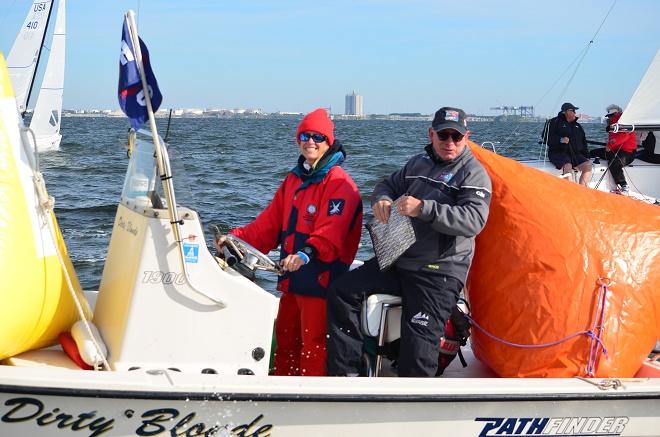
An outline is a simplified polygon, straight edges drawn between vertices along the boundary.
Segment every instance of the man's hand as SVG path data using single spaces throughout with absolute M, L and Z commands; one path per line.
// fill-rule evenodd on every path
M 391 212 L 391 208 L 392 202 L 386 199 L 383 199 L 378 201 L 372 205 L 372 210 L 376 219 L 385 225 L 387 223 Z
M 560 143 L 568 144 L 569 142 L 569 137 L 561 137 L 560 139 Z
M 413 217 L 418 217 L 422 211 L 423 202 L 415 197 L 406 195 L 401 197 L 397 200 L 396 206 L 399 213 L 401 215 Z
M 287 257 L 280 261 L 280 264 L 285 271 L 294 272 L 301 268 L 305 263 L 299 255 L 295 254 L 292 254 L 287 256 Z

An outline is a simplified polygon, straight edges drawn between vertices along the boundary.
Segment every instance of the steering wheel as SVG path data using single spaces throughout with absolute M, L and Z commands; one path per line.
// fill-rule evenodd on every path
M 229 233 L 226 237 L 225 244 L 230 247 L 235 254 L 240 258 L 240 262 L 252 269 L 258 269 L 275 272 L 279 275 L 284 273 L 282 267 L 267 256 L 243 240 Z

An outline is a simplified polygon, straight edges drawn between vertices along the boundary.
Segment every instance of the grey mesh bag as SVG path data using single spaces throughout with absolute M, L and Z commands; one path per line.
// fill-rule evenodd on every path
M 386 270 L 416 241 L 415 234 L 410 217 L 406 216 L 400 215 L 396 208 L 392 207 L 389 219 L 387 224 L 383 224 L 374 218 L 367 223 L 366 227 L 370 234 L 375 254 L 381 271 Z

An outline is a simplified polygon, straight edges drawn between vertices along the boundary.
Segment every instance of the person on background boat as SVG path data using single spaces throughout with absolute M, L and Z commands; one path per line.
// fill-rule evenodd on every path
M 617 123 L 621 117 L 623 112 L 622 108 L 619 105 L 611 104 L 606 109 L 608 140 L 606 147 L 606 158 L 608 162 L 608 168 L 617 187 L 617 192 L 623 194 L 628 193 L 628 187 L 623 168 L 628 165 L 634 160 L 634 156 L 637 145 L 636 132 L 613 132 L 611 126 Z
M 366 261 L 364 265 L 344 275 L 330 287 L 328 297 L 328 375 L 351 376 L 360 374 L 363 340 L 359 324 L 359 314 L 362 303 L 368 294 L 385 293 L 402 296 L 401 339 L 398 366 L 398 376 L 417 377 L 436 376 L 440 344 L 446 322 L 450 316 L 465 282 L 474 251 L 474 239 L 484 226 L 488 216 L 491 193 L 491 179 L 467 146 L 469 132 L 467 128 L 465 111 L 457 108 L 443 107 L 437 111 L 428 132 L 430 142 L 423 152 L 411 158 L 403 167 L 375 186 L 371 201 L 375 219 L 387 224 L 392 208 L 396 208 L 400 214 L 411 217 L 417 240 L 395 262 L 388 270 L 380 271 L 376 257 Z
M 641 154 L 640 159 L 646 162 L 654 164 L 660 164 L 660 154 L 655 153 L 656 139 L 656 135 L 660 132 L 648 131 L 640 134 Z
M 343 146 L 334 136 L 334 125 L 324 109 L 319 108 L 305 116 L 297 128 L 296 138 L 301 154 L 295 167 L 288 173 L 268 206 L 248 225 L 234 229 L 230 232 L 265 253 L 280 245 L 280 263 L 286 273 L 278 279 L 278 290 L 282 292 L 275 328 L 277 346 L 274 361 L 275 375 L 291 375 L 322 376 L 326 374 L 326 290 L 334 281 L 348 270 L 357 252 L 362 227 L 362 200 L 356 184 L 341 165 L 347 155 Z M 220 254 L 224 237 L 214 243 Z
M 576 110 L 579 109 L 570 103 L 564 103 L 558 115 L 550 120 L 547 133 L 548 155 L 548 159 L 554 164 L 557 169 L 561 169 L 563 174 L 571 173 L 574 167 L 581 172 L 579 179 L 579 183 L 586 186 L 591 178 L 592 170 L 592 166 L 590 161 L 585 132 L 577 120 Z

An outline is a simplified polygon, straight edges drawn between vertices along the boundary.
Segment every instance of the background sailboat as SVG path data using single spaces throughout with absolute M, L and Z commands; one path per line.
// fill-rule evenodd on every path
M 37 143 L 36 148 L 40 151 L 58 149 L 61 141 L 61 136 L 60 132 L 65 62 L 65 0 L 59 0 L 57 9 L 52 42 L 42 83 L 38 96 L 30 126 L 35 135 Z M 52 7 L 55 0 L 45 1 L 35 0 L 9 54 L 8 63 L 10 78 L 16 91 L 16 99 L 19 110 L 24 117 L 32 94 L 40 58 L 44 55 L 43 51 L 47 28 L 52 16 Z
M 612 127 L 617 130 L 640 132 L 639 140 L 649 138 L 642 143 L 643 148 L 639 149 L 633 162 L 624 168 L 624 172 L 631 189 L 627 196 L 651 204 L 660 202 L 660 185 L 658 181 L 660 170 L 660 156 L 655 149 L 657 139 L 660 135 L 660 79 L 660 50 L 658 50 L 617 124 Z M 594 175 L 589 186 L 601 191 L 612 192 L 616 189 L 616 184 L 609 173 L 608 161 L 603 160 L 593 160 Z M 559 176 L 561 171 L 556 169 L 547 159 L 521 162 L 548 173 Z
M 47 150 L 58 149 L 61 141 L 60 130 L 63 93 L 65 60 L 65 0 L 59 0 L 51 47 L 45 72 L 30 125 L 36 137 L 38 150 Z
M 7 59 L 7 63 L 10 79 L 14 87 L 17 105 L 21 115 L 25 114 L 33 85 L 38 65 L 53 2 L 52 0 L 41 2 L 35 0 L 18 34 Z

